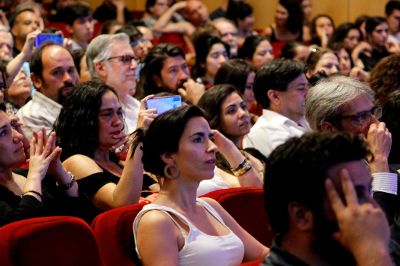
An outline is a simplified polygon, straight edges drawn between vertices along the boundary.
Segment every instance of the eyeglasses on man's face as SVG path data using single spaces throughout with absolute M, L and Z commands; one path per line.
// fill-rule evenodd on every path
M 119 56 L 116 56 L 110 57 L 106 60 L 109 61 L 117 59 L 116 60 L 123 63 L 124 64 L 131 64 L 132 62 L 132 60 L 136 60 L 135 57 L 136 56 L 130 55 L 123 55 Z
M 369 110 L 362 111 L 352 115 L 339 116 L 334 120 L 347 120 L 355 126 L 361 126 L 370 123 L 373 115 L 376 119 L 380 119 L 382 115 L 382 107 L 380 106 L 375 106 Z

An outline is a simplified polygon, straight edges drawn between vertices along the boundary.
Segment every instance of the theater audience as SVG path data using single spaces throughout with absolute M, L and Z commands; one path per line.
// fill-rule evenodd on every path
M 133 152 L 124 129 L 125 125 L 123 110 L 116 92 L 110 87 L 101 82 L 91 81 L 79 85 L 76 90 L 67 100 L 55 124 L 55 130 L 57 134 L 57 143 L 63 150 L 62 154 L 64 167 L 76 176 L 82 194 L 90 200 L 98 212 L 138 202 L 141 194 L 143 179 L 143 170 L 141 164 L 134 161 L 136 156 L 130 156 Z M 116 155 L 122 156 L 128 154 L 125 162 Z
M 211 130 L 201 111 L 195 106 L 187 106 L 171 110 L 157 117 L 152 123 L 144 136 L 143 144 L 139 144 L 143 149 L 143 162 L 145 170 L 154 174 L 159 177 L 161 190 L 159 196 L 155 199 L 153 204 L 146 205 L 136 218 L 133 226 L 137 252 L 144 265 L 157 265 L 161 264 L 172 265 L 213 265 L 217 260 L 220 265 L 237 265 L 244 261 L 249 261 L 261 258 L 268 253 L 268 249 L 240 227 L 236 221 L 215 201 L 207 198 L 196 198 L 196 190 L 200 181 L 210 179 L 214 174 L 217 147 L 223 150 L 226 140 L 221 133 Z M 231 161 L 237 171 L 244 173 L 249 170 L 246 164 L 241 163 L 245 158 L 239 151 L 239 156 Z M 164 138 L 160 138 L 159 132 L 163 132 Z
M 230 50 L 229 50 L 231 58 L 235 58 L 238 54 L 238 45 L 239 47 L 238 38 L 238 31 L 234 23 L 231 21 L 225 18 L 219 18 L 214 20 L 213 19 L 212 23 L 219 33 L 220 34 L 220 38 L 230 46 Z
M 362 39 L 362 34 L 359 29 L 354 23 L 348 22 L 340 25 L 336 28 L 330 40 L 331 43 L 343 43 L 344 47 L 350 52 L 355 48 Z

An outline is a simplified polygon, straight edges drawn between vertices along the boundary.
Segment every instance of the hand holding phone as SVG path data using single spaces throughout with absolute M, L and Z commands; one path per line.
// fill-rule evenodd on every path
M 63 45 L 63 37 L 61 34 L 47 33 L 41 33 L 43 34 L 38 34 L 35 39 L 35 47 L 37 48 L 41 46 L 42 44 L 47 43 L 52 43 L 57 44 L 61 46 Z
M 157 110 L 157 114 L 159 115 L 171 109 L 176 108 L 182 106 L 182 101 L 181 96 L 177 95 L 173 95 L 175 96 L 171 96 L 161 97 L 151 98 L 146 101 L 146 109 L 150 109 L 154 108 Z

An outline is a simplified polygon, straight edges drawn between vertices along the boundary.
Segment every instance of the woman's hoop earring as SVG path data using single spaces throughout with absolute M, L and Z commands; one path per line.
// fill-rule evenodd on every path
M 167 164 L 164 168 L 164 173 L 165 177 L 171 179 L 175 179 L 179 176 L 180 172 L 178 167 L 174 164 Z

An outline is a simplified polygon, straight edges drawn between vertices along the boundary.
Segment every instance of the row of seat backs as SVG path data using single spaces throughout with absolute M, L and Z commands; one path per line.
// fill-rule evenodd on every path
M 48 217 L 28 219 L 13 223 L 0 228 L 0 265 L 10 266 L 19 265 L 36 265 L 40 266 L 55 265 L 65 266 L 70 265 L 94 265 L 108 265 L 131 266 L 141 265 L 135 251 L 132 228 L 133 220 L 146 203 L 140 203 L 107 211 L 97 216 L 90 227 L 81 219 L 73 217 Z M 239 224 L 262 243 L 268 246 L 272 243 L 273 234 L 268 225 L 268 220 L 264 210 L 263 190 L 258 188 L 233 188 L 208 193 L 204 195 L 215 199 L 237 220 Z M 256 261 L 246 265 L 258 265 L 260 261 Z

